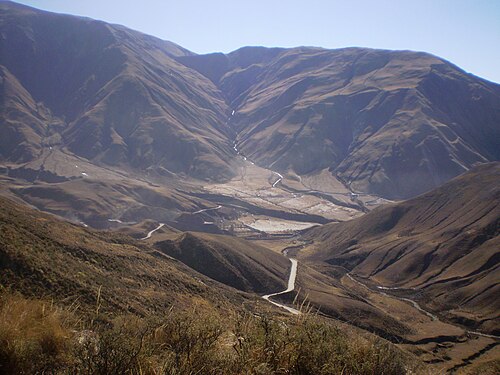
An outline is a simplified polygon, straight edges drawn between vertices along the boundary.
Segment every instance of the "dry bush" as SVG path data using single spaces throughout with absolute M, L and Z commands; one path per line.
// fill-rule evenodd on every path
M 267 317 L 256 318 L 252 317 L 236 321 L 234 333 L 236 338 L 234 346 L 236 356 L 229 373 L 236 374 L 240 373 L 259 374 L 351 374 L 362 375 L 366 374 L 399 375 L 407 373 L 408 365 L 408 359 L 397 349 L 381 340 L 369 339 L 363 339 L 357 336 L 350 337 L 336 327 L 311 315 L 304 314 L 297 319 L 285 322 Z
M 0 297 L 0 373 L 51 373 L 101 375 L 108 374 L 218 374 L 290 374 L 399 375 L 408 373 L 408 360 L 398 349 L 382 340 L 363 338 L 356 334 L 350 335 L 329 323 L 311 314 L 302 314 L 298 317 L 286 319 L 237 313 L 222 316 L 216 311 L 198 307 L 188 311 L 167 310 L 164 315 L 143 319 L 133 316 L 126 316 L 110 319 L 100 316 L 89 317 L 86 324 L 73 318 L 71 313 L 43 302 L 27 300 L 17 296 L 5 294 Z
M 70 366 L 66 367 L 66 372 L 73 374 L 103 375 L 110 374 L 139 374 L 147 357 L 144 347 L 144 341 L 149 329 L 139 318 L 131 316 L 117 318 L 109 322 L 100 320 L 94 321 L 88 328 L 77 332 L 74 339 L 71 353 L 73 360 Z
M 69 320 L 70 315 L 63 310 L 47 302 L 29 300 L 13 294 L 0 294 L 0 373 L 10 374 L 25 373 L 43 373 L 53 372 L 66 366 L 70 359 L 68 355 L 72 334 L 68 327 L 71 324 Z
M 159 325 L 156 325 L 148 343 L 149 349 L 156 354 L 157 360 L 161 365 L 162 373 L 169 374 L 209 374 L 224 373 L 219 356 L 219 341 L 224 331 L 221 319 L 216 314 L 193 310 L 181 312 L 171 310 Z

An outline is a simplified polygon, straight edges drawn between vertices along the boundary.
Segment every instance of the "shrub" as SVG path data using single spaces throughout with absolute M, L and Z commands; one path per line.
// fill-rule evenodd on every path
M 221 316 L 218 312 L 201 308 L 185 311 L 177 311 L 172 309 L 160 318 L 156 316 L 144 319 L 133 316 L 123 316 L 111 319 L 99 315 L 97 309 L 95 315 L 85 320 L 76 320 L 74 314 L 45 302 L 27 300 L 19 296 L 4 294 L 0 300 L 0 373 L 15 374 L 48 373 L 102 375 L 109 374 L 256 374 L 307 374 L 324 375 L 328 374 L 361 375 L 375 374 L 386 375 L 400 375 L 408 372 L 408 358 L 392 345 L 380 339 L 347 333 L 330 322 L 307 313 L 296 317 L 285 319 L 234 312 L 232 316 Z
M 16 295 L 8 294 L 0 294 L 0 373 L 10 374 L 25 373 L 36 373 L 53 372 L 65 366 L 69 360 L 68 355 L 71 335 L 69 316 L 66 312 L 50 303 L 45 302 L 28 300 Z

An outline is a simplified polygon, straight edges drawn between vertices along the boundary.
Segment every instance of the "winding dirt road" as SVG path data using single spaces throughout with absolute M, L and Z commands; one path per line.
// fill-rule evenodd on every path
M 289 258 L 291 265 L 290 275 L 289 276 L 287 289 L 283 291 L 266 295 L 265 294 L 262 298 L 276 306 L 280 307 L 295 315 L 299 315 L 300 311 L 291 307 L 270 300 L 270 296 L 271 297 L 287 293 L 293 291 L 295 288 L 295 283 L 297 271 L 298 264 L 297 260 L 293 258 Z
M 153 233 L 161 228 L 165 225 L 164 223 L 160 223 L 156 228 L 152 230 L 144 237 L 139 240 L 145 240 L 150 238 Z
M 275 174 L 279 177 L 272 185 L 273 188 L 279 183 L 283 180 L 283 176 L 279 173 L 274 171 L 271 172 L 274 174 Z
M 217 206 L 212 208 L 202 209 L 194 212 L 191 214 L 199 214 L 203 212 L 214 210 L 217 210 L 223 207 L 220 205 Z
M 409 298 L 399 297 L 392 295 L 388 295 L 387 293 L 375 290 L 372 289 L 365 284 L 354 278 L 350 275 L 350 271 L 345 275 L 354 282 L 360 285 L 368 290 L 372 292 L 378 293 L 384 296 L 397 299 L 411 303 L 413 307 L 422 313 L 426 315 L 434 321 L 440 321 L 440 319 L 435 315 L 421 307 L 417 302 Z M 497 340 L 500 340 L 500 336 L 493 335 L 480 332 L 476 331 L 468 330 L 460 326 L 455 326 L 464 330 L 469 334 L 480 336 Z M 377 286 L 377 289 L 384 290 L 394 290 L 403 289 L 397 287 L 391 288 L 389 287 Z M 446 322 L 448 324 L 455 325 L 449 322 Z

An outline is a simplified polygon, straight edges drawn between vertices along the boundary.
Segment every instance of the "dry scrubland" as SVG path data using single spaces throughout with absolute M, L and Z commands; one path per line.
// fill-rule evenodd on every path
M 366 338 L 344 331 L 312 315 L 304 314 L 296 318 L 286 319 L 235 313 L 228 316 L 222 316 L 215 311 L 207 313 L 206 309 L 195 306 L 182 312 L 173 307 L 163 314 L 141 318 L 132 315 L 109 317 L 99 314 L 99 305 L 93 314 L 81 316 L 76 308 L 59 308 L 51 302 L 27 299 L 17 295 L 3 291 L 0 296 L 0 373 L 111 374 L 356 374 L 376 374 L 399 375 L 422 370 L 409 356 L 380 339 Z
M 438 188 L 411 200 L 377 208 L 363 217 L 345 223 L 331 224 L 312 229 L 305 237 L 314 240 L 314 244 L 300 253 L 300 257 L 305 261 L 342 268 L 376 285 L 399 288 L 416 295 L 420 302 L 429 309 L 454 322 L 462 324 L 472 329 L 498 335 L 499 323 L 498 312 L 500 308 L 498 277 L 498 252 L 500 240 L 500 189 L 498 183 L 500 176 L 500 163 L 488 163 L 477 167 Z
M 349 222 L 317 226 L 292 242 L 302 264 L 296 281 L 325 314 L 392 337 L 394 341 L 426 334 L 424 344 L 412 351 L 431 364 L 479 374 L 498 374 L 498 347 L 493 338 L 463 338 L 464 327 L 498 335 L 498 200 L 498 164 L 481 182 L 476 174 L 462 181 L 469 191 L 449 185 L 424 194 L 479 164 L 500 160 L 500 85 L 480 79 L 435 56 L 424 53 L 350 48 L 335 50 L 304 47 L 290 49 L 245 47 L 228 54 L 197 55 L 179 46 L 120 26 L 78 17 L 48 13 L 9 2 L 0 2 L 0 194 L 83 225 L 98 228 L 119 228 L 121 233 L 99 232 L 63 222 L 0 198 L 0 373 L 175 374 L 397 374 L 426 372 L 394 346 L 352 328 L 340 329 L 319 317 L 306 314 L 296 318 L 278 318 L 279 312 L 255 294 L 284 286 L 288 260 L 238 239 L 179 233 L 188 230 L 234 233 L 278 249 L 267 232 L 273 232 L 280 243 L 304 227 L 336 220 Z M 449 328 L 399 299 L 398 295 L 414 298 L 444 321 L 454 323 L 452 345 L 440 336 L 451 335 Z M 351 220 L 386 200 L 411 198 L 423 193 L 418 199 L 384 206 L 358 219 Z M 148 241 L 136 241 L 125 234 L 140 238 L 161 222 L 167 224 Z M 378 285 L 403 288 L 381 294 Z

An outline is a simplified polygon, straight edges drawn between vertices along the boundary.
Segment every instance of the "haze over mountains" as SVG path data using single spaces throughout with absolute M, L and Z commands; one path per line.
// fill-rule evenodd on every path
M 98 164 L 165 175 L 178 174 L 221 182 L 236 175 L 233 140 L 240 151 L 262 166 L 283 172 L 304 175 L 327 169 L 356 191 L 372 193 L 391 199 L 411 197 L 437 186 L 479 163 L 499 159 L 500 86 L 466 73 L 446 61 L 424 53 L 349 48 L 337 50 L 303 47 L 290 49 L 247 47 L 228 54 L 196 55 L 176 45 L 115 25 L 93 20 L 44 12 L 2 1 L 0 57 L 2 68 L 2 133 L 1 156 L 5 162 L 24 163 L 40 157 L 46 148 L 54 146 Z

